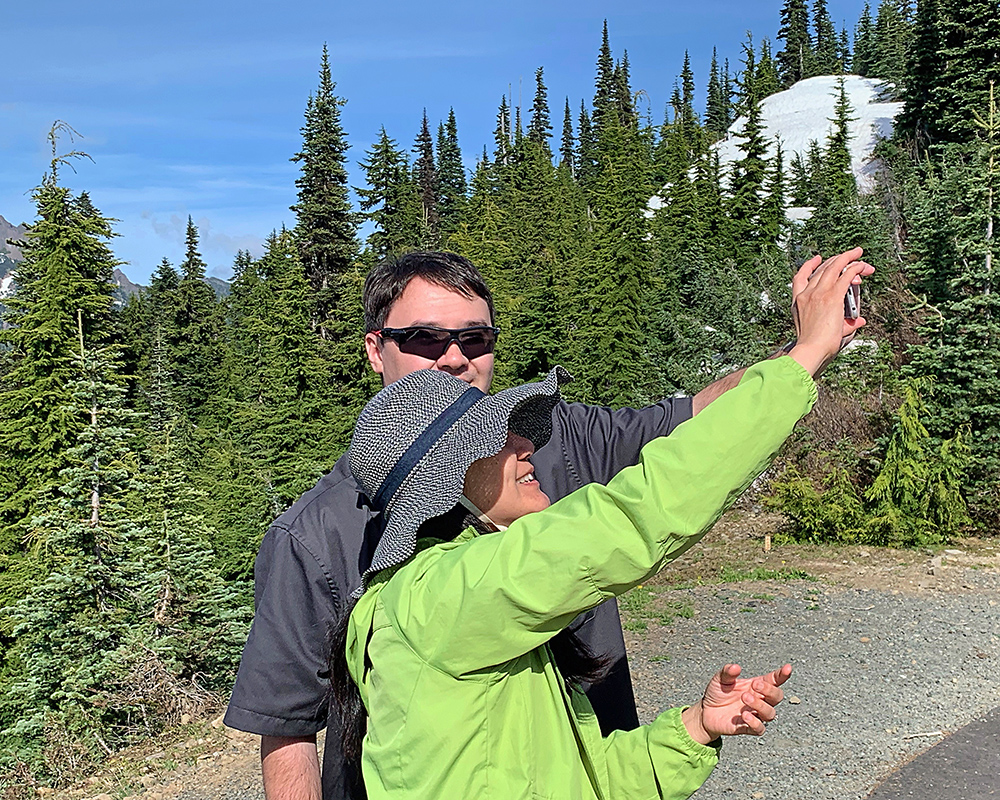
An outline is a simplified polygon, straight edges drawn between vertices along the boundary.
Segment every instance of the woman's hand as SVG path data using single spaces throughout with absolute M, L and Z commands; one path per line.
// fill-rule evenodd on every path
M 863 252 L 862 248 L 855 248 L 823 261 L 818 255 L 804 263 L 792 280 L 792 313 L 797 333 L 797 343 L 788 354 L 814 376 L 818 376 L 840 350 L 867 321 L 863 318 L 851 319 L 844 316 L 844 298 L 851 284 L 860 284 L 862 277 L 873 273 L 875 268 L 859 259 Z
M 740 679 L 741 667 L 737 664 L 727 664 L 711 679 L 701 701 L 682 712 L 682 720 L 694 740 L 706 745 L 723 735 L 762 735 L 765 731 L 765 723 L 772 721 L 776 715 L 775 707 L 784 698 L 781 686 L 792 673 L 791 665 L 787 664 L 768 674 L 747 679 Z

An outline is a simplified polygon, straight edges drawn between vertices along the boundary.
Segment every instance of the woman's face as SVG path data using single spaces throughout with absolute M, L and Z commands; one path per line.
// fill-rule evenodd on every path
M 533 467 L 529 460 L 534 451 L 534 447 L 530 440 L 509 432 L 507 442 L 501 451 L 494 456 L 476 461 L 469 468 L 465 477 L 463 494 L 496 524 L 506 527 L 523 515 L 544 509 L 550 505 L 550 501 L 534 477 Z

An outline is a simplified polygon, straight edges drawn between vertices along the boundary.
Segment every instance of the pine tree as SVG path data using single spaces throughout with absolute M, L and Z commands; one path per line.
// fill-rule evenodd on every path
M 321 60 L 319 88 L 308 100 L 302 132 L 302 149 L 290 159 L 300 164 L 301 174 L 296 180 L 298 201 L 290 208 L 297 216 L 296 234 L 302 254 L 301 259 L 315 298 L 314 326 L 325 331 L 324 324 L 334 315 L 338 300 L 335 291 L 339 279 L 350 267 L 357 253 L 356 222 L 349 199 L 346 163 L 349 146 L 341 123 L 340 108 L 347 102 L 334 94 L 335 84 L 332 80 L 327 49 L 325 44 Z
M 806 0 L 785 0 L 780 11 L 780 25 L 777 39 L 784 41 L 784 46 L 775 56 L 778 72 L 782 85 L 786 88 L 810 74 L 812 59 L 813 47 L 809 32 L 809 18 Z
M 445 124 L 439 127 L 437 147 L 438 161 L 438 208 L 443 242 L 447 242 L 447 237 L 456 230 L 466 209 L 468 189 L 465 170 L 458 140 L 457 124 L 453 107 Z
M 769 40 L 765 37 L 761 42 L 760 56 L 756 66 L 755 83 L 755 88 L 758 96 L 761 100 L 780 91 L 781 87 L 775 65 L 771 55 L 771 48 Z
M 997 476 L 1000 472 L 1000 331 L 1000 303 L 994 262 L 997 189 L 1000 184 L 1000 117 L 993 94 L 979 112 L 977 138 L 966 144 L 951 143 L 941 149 L 939 164 L 925 167 L 923 184 L 917 191 L 911 216 L 910 247 L 917 259 L 912 266 L 913 290 L 922 297 L 927 312 L 923 329 L 925 344 L 911 348 L 910 374 L 934 378 L 933 394 L 928 399 L 927 429 L 941 440 L 962 432 L 974 458 L 969 481 L 978 496 L 975 503 L 981 514 L 996 514 Z
M 597 60 L 597 74 L 595 80 L 595 93 L 593 104 L 592 124 L 594 133 L 595 141 L 600 137 L 601 129 L 606 116 L 613 107 L 616 94 L 615 79 L 615 67 L 609 40 L 607 20 L 603 22 L 602 41 Z
M 56 727 L 92 756 L 121 742 L 130 716 L 140 710 L 116 696 L 125 681 L 135 653 L 124 646 L 137 616 L 133 594 L 145 578 L 135 554 L 143 532 L 128 516 L 124 503 L 130 491 L 137 460 L 130 444 L 135 417 L 124 405 L 124 391 L 115 378 L 115 364 L 109 351 L 90 349 L 71 358 L 66 414 L 83 421 L 67 451 L 58 491 L 41 500 L 30 522 L 33 537 L 44 544 L 43 572 L 27 596 L 13 607 L 15 654 L 24 668 L 3 694 L 0 716 L 8 717 L 10 702 L 20 706 L 20 717 L 0 735 L 0 750 L 17 752 L 43 779 L 62 769 L 45 754 L 46 729 Z M 84 344 L 82 323 L 77 330 L 77 348 Z
M 591 186 L 596 177 L 597 172 L 596 155 L 596 139 L 590 116 L 582 100 L 579 117 L 579 125 L 577 167 L 578 182 L 586 188 Z
M 852 170 L 851 153 L 849 148 L 850 134 L 850 123 L 858 118 L 852 116 L 853 109 L 847 95 L 844 75 L 840 76 L 837 83 L 836 98 L 834 109 L 835 118 L 828 120 L 834 124 L 827 138 L 824 156 L 824 166 L 821 184 L 824 192 L 824 200 L 835 202 L 850 202 L 857 197 L 857 184 Z
M 426 110 L 424 110 L 421 127 L 413 149 L 416 156 L 413 170 L 414 178 L 420 198 L 420 244 L 423 249 L 432 250 L 437 248 L 440 240 L 440 220 L 437 205 L 439 178 L 434 156 L 433 142 L 430 132 Z
M 872 39 L 872 63 L 867 73 L 869 77 L 879 78 L 900 88 L 905 80 L 907 52 L 912 32 L 911 28 L 909 0 L 881 0 L 873 28 Z

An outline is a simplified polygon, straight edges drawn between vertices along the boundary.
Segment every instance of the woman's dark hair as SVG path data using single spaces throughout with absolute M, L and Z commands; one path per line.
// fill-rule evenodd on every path
M 412 251 L 396 258 L 390 258 L 378 264 L 371 270 L 366 278 L 363 290 L 364 319 L 366 333 L 383 328 L 391 308 L 413 278 L 419 277 L 431 283 L 459 293 L 470 298 L 479 297 L 486 301 L 489 309 L 491 323 L 495 323 L 495 313 L 493 297 L 481 274 L 468 259 L 448 251 Z
M 347 636 L 350 616 L 358 600 L 353 598 L 330 633 L 330 716 L 339 723 L 341 748 L 344 758 L 346 774 L 352 790 L 351 796 L 363 800 L 367 797 L 363 784 L 361 769 L 362 742 L 367 728 L 367 713 L 362 702 L 360 692 L 349 672 L 346 657 Z M 555 662 L 566 683 L 578 689 L 601 682 L 608 674 L 610 663 L 608 656 L 595 656 L 576 634 L 567 628 L 560 631 L 548 642 Z M 458 504 L 450 512 L 424 522 L 417 534 L 418 538 L 452 539 L 467 527 L 473 527 L 483 534 L 491 533 L 484 523 Z

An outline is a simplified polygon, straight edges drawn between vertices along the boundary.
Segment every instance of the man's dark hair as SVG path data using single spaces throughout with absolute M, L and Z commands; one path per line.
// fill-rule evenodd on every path
M 363 289 L 363 301 L 366 333 L 383 328 L 390 310 L 413 278 L 419 277 L 429 282 L 461 294 L 471 299 L 477 296 L 485 300 L 489 309 L 491 323 L 495 323 L 495 315 L 493 297 L 481 274 L 469 260 L 452 252 L 442 251 L 414 251 L 396 258 L 390 258 L 376 265 L 368 274 Z

